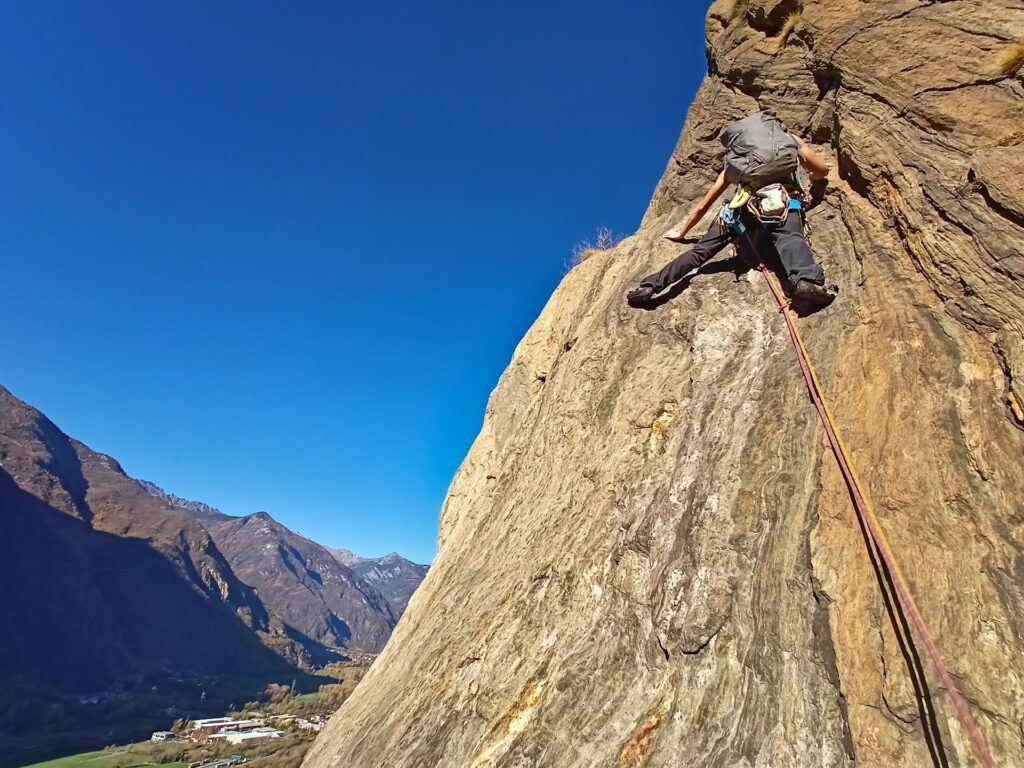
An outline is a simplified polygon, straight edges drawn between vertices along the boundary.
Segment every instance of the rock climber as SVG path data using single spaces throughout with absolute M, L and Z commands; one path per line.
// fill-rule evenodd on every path
M 700 221 L 729 185 L 736 185 L 736 193 L 723 208 L 719 218 L 691 249 L 681 254 L 659 271 L 644 278 L 626 296 L 630 306 L 643 307 L 662 291 L 708 261 L 731 243 L 736 242 L 741 255 L 755 263 L 761 258 L 778 255 L 789 283 L 786 287 L 795 308 L 805 313 L 825 307 L 834 300 L 834 294 L 826 288 L 824 271 L 815 259 L 805 235 L 802 205 L 803 194 L 795 174 L 801 166 L 812 181 L 823 179 L 829 174 L 829 165 L 813 148 L 789 131 L 772 110 L 766 109 L 732 123 L 722 133 L 722 141 L 727 149 L 724 168 L 707 193 L 694 207 L 679 226 L 669 230 L 664 236 L 675 242 L 683 242 L 689 231 Z

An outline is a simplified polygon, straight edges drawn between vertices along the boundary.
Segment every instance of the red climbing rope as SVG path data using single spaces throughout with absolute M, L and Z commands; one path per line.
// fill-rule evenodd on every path
M 953 679 L 914 601 L 892 553 L 889 543 L 873 510 L 862 492 L 861 485 L 850 463 L 847 450 L 839 434 L 806 349 L 799 334 L 786 298 L 758 255 L 758 266 L 779 306 L 785 320 L 810 395 L 853 501 L 857 513 L 870 536 L 892 581 L 903 609 L 910 617 L 940 678 L 945 686 L 957 716 L 985 768 L 998 768 L 987 742 L 980 732 Z M 748 236 L 748 241 L 756 254 L 756 247 Z

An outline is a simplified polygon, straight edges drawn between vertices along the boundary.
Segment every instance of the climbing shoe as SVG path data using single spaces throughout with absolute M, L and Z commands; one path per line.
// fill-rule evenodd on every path
M 627 302 L 630 306 L 635 308 L 644 306 L 651 301 L 655 293 L 654 289 L 651 285 L 642 284 L 626 294 Z
M 822 285 L 802 278 L 793 289 L 791 297 L 792 301 L 802 309 L 806 311 L 812 311 L 826 307 L 835 299 L 835 294 Z

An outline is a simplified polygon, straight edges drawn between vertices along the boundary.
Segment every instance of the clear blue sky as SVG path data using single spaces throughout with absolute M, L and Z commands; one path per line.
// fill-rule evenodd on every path
M 605 225 L 622 234 L 634 231 L 664 168 L 704 69 L 703 3 L 675 2 L 262 2 L 255 0 L 108 2 L 6 0 L 0 7 L 0 235 L 2 332 L 0 336 L 0 382 L 51 417 L 65 432 L 118 459 L 129 473 L 237 515 L 264 510 L 313 539 L 373 556 L 394 549 L 423 562 L 434 555 L 437 517 L 448 483 L 481 425 L 486 399 L 520 339 L 564 273 L 572 245 Z

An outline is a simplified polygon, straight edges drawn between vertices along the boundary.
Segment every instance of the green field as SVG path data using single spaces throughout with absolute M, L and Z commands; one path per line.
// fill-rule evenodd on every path
M 156 766 L 150 762 L 142 755 L 116 750 L 109 751 L 101 750 L 56 759 L 31 765 L 25 768 L 138 768 Z M 186 764 L 181 762 L 160 765 L 160 768 L 185 768 Z

